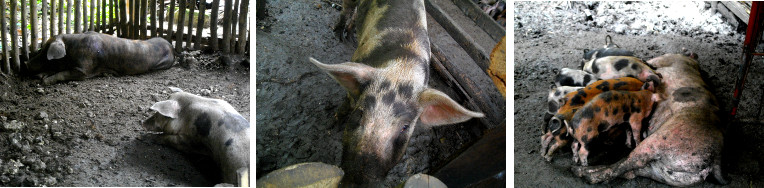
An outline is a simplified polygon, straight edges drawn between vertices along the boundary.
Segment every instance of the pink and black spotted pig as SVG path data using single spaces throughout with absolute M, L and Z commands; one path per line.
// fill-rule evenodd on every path
M 630 56 L 607 56 L 609 57 L 595 58 L 584 64 L 583 70 L 594 74 L 599 79 L 611 79 L 625 77 L 631 77 L 639 79 L 640 81 L 647 82 L 660 83 L 660 76 L 642 60 L 638 58 Z
M 223 100 L 207 98 L 184 92 L 174 88 L 175 93 L 171 95 L 169 100 L 161 101 L 154 104 L 149 108 L 157 112 L 143 123 L 143 127 L 151 131 L 162 132 L 159 138 L 160 142 L 185 152 L 196 153 L 211 156 L 220 166 L 224 183 L 242 186 L 243 181 L 241 176 L 248 176 L 249 158 L 249 122 L 234 109 L 230 104 Z
M 426 13 L 423 0 L 363 0 L 359 1 L 345 0 L 340 20 L 335 30 L 341 39 L 347 33 L 350 38 L 355 27 L 357 32 L 358 46 L 349 62 L 334 64 L 324 64 L 310 57 L 310 62 L 328 74 L 347 90 L 347 100 L 338 113 L 344 121 L 343 152 L 341 168 L 346 172 L 341 184 L 349 186 L 355 185 L 363 187 L 378 185 L 403 156 L 410 137 L 417 125 L 435 126 L 457 123 L 484 116 L 484 114 L 468 110 L 442 92 L 428 87 L 430 50 Z M 354 27 L 346 27 L 347 18 L 355 18 Z
M 631 145 L 631 139 L 633 139 L 637 145 L 641 142 L 642 120 L 650 115 L 653 108 L 654 103 L 662 100 L 660 94 L 653 93 L 654 89 L 651 82 L 646 82 L 643 90 L 637 91 L 621 91 L 613 90 L 601 93 L 590 101 L 574 114 L 573 118 L 569 121 L 564 121 L 569 133 L 573 135 L 574 141 L 572 145 L 574 161 L 579 162 L 584 166 L 588 165 L 589 144 L 597 140 L 601 133 L 606 132 L 615 126 L 625 122 L 629 123 L 632 135 L 627 135 L 627 145 Z

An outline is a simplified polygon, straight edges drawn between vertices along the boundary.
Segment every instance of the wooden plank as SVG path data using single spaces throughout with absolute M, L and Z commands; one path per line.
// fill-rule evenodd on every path
M 506 164 L 506 125 L 502 123 L 499 127 L 492 129 L 479 140 L 442 168 L 435 170 L 433 175 L 439 179 L 445 184 L 450 187 L 465 187 L 495 175 L 505 170 Z
M 37 33 L 38 29 L 38 25 L 39 23 L 37 15 L 37 4 L 35 0 L 30 1 L 30 13 L 31 35 L 30 39 L 31 44 L 30 47 L 30 51 L 37 51 L 38 43 L 37 41 L 38 37 Z
M 158 26 L 159 28 L 157 29 L 158 35 L 156 36 L 160 37 L 164 37 L 163 33 L 164 33 L 165 14 L 165 4 L 163 3 L 159 3 L 158 5 L 160 9 L 158 13 L 158 18 L 159 16 L 158 22 Z
M 201 46 L 202 32 L 204 30 L 204 26 L 206 7 L 204 3 L 205 2 L 200 2 L 199 9 L 198 17 L 197 21 L 196 36 L 194 44 L 194 49 L 199 50 L 200 50 Z
M 483 47 L 476 43 L 474 39 L 469 35 L 468 35 L 466 31 L 453 21 L 453 19 L 442 9 L 436 4 L 432 3 L 432 0 L 425 0 L 426 8 L 427 12 L 448 32 L 450 36 L 456 40 L 459 45 L 468 53 L 479 67 L 483 70 L 487 70 L 489 64 L 489 60 L 488 53 Z
M 505 36 L 505 29 L 489 16 L 482 11 L 473 1 L 469 0 L 452 0 L 456 6 L 460 8 L 465 15 L 467 17 L 471 19 L 492 38 L 496 42 L 500 41 L 503 36 Z
M 156 22 L 157 18 L 156 11 L 156 7 L 157 5 L 156 0 L 152 0 L 149 2 L 150 10 L 150 18 L 151 16 L 150 24 L 152 28 L 156 28 Z M 152 29 L 151 32 L 151 37 L 156 37 L 157 35 L 157 31 L 156 29 Z
M 41 6 L 42 15 L 40 24 L 41 26 L 41 39 L 42 43 L 46 42 L 47 40 L 47 33 L 48 29 L 47 24 L 50 23 L 46 20 L 48 20 L 48 4 L 47 0 L 42 0 L 41 3 L 42 8 Z
M 179 10 L 177 27 L 176 31 L 176 41 L 175 39 L 176 44 L 175 51 L 178 52 L 182 51 L 183 35 L 183 30 L 186 6 L 186 2 L 189 0 L 179 0 Z
M 444 54 L 440 47 L 434 43 L 431 43 L 431 50 L 434 55 L 434 57 L 441 61 L 443 65 L 451 75 L 453 75 L 455 79 L 468 95 L 470 99 L 474 101 L 477 106 L 486 116 L 480 120 L 488 120 L 484 124 L 491 128 L 499 125 L 504 121 L 506 112 L 505 107 L 505 100 L 494 86 L 490 78 L 485 73 L 484 69 L 480 68 L 476 65 L 469 62 L 463 62 L 449 61 Z
M 6 26 L 5 11 L 3 11 L 0 15 L 0 32 L 2 40 L 3 65 L 2 67 L 5 73 L 7 74 L 11 74 L 12 72 L 11 67 L 11 63 L 9 60 L 9 55 L 7 34 L 8 30 L 6 30 Z M 0 0 L 0 10 L 6 10 L 6 1 L 4 0 Z
M 75 5 L 74 6 L 74 32 L 77 33 L 81 33 L 81 27 L 80 29 L 81 19 L 80 9 L 81 1 L 79 0 L 74 0 Z
M 17 45 L 19 37 L 17 28 L 16 24 L 18 20 L 17 16 L 16 11 L 18 7 L 18 1 L 14 0 L 11 0 L 10 3 L 10 12 L 11 14 L 9 22 L 10 26 L 10 30 L 11 38 L 10 37 L 11 44 L 10 49 L 11 47 L 12 54 L 11 56 L 13 60 L 12 68 L 15 72 L 19 72 L 20 70 L 19 50 Z
M 746 24 L 748 24 L 749 18 L 750 16 L 746 9 L 736 1 L 720 1 L 724 6 L 734 14 L 741 20 Z
M 168 21 L 169 21 L 168 28 L 167 27 L 168 32 L 166 33 L 172 33 L 173 31 L 174 20 L 175 8 L 175 1 L 177 0 L 170 0 L 170 6 L 169 10 L 167 10 L 169 16 Z M 174 41 L 172 39 L 172 37 L 175 35 L 170 35 L 168 34 L 166 39 L 170 42 Z
M 217 38 L 217 22 L 219 10 L 219 6 L 220 0 L 213 0 L 211 13 L 210 24 L 211 37 L 216 38 Z M 212 40 L 210 45 L 213 51 L 217 51 L 218 49 L 218 41 L 216 40 Z
M 192 30 L 194 23 L 193 25 L 194 7 L 195 7 L 193 1 L 187 5 L 189 11 L 187 20 L 188 19 L 187 24 L 188 22 L 187 30 L 186 34 L 192 34 Z M 186 41 L 185 49 L 191 49 L 192 47 L 192 37 L 188 37 Z
M 243 0 L 245 1 L 242 1 L 240 7 L 241 5 L 239 16 L 240 14 L 239 21 L 239 32 L 238 36 L 239 41 L 238 42 L 237 53 L 240 54 L 244 54 L 247 49 L 245 49 L 246 43 L 246 39 L 245 39 L 247 31 L 247 18 L 249 17 L 248 10 L 248 0 Z
M 223 53 L 227 54 L 230 53 L 231 25 L 231 19 L 232 9 L 231 11 L 232 4 L 232 0 L 225 0 L 224 8 L 223 27 L 223 40 L 222 49 Z
M 29 32 L 27 28 L 28 12 L 27 0 L 22 0 L 20 1 L 21 7 L 21 26 L 20 28 L 22 33 L 21 38 L 22 42 L 20 46 L 21 46 L 21 55 L 26 59 L 30 59 L 28 58 L 29 50 L 29 38 L 28 40 Z
M 448 70 L 444 67 L 442 62 L 431 52 L 430 52 L 431 60 L 430 58 L 431 65 L 440 76 L 445 79 L 445 81 L 449 87 L 454 88 L 455 93 L 456 92 L 468 102 L 466 106 L 470 109 L 479 109 L 478 105 L 471 99 L 469 94 L 464 89 Z M 482 119 L 482 118 L 478 120 L 487 126 L 490 122 L 486 119 Z
M 147 9 L 148 7 L 147 0 L 140 0 L 141 3 L 140 8 L 140 18 L 141 16 L 140 22 L 141 26 L 140 27 L 140 32 L 141 38 L 139 39 L 146 39 L 148 35 L 147 34 L 148 30 L 146 29 L 147 19 L 147 14 L 148 10 Z

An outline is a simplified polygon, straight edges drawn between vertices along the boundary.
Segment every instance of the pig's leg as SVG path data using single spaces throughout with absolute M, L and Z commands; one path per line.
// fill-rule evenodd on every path
M 588 166 L 588 150 L 586 149 L 587 147 L 586 145 L 587 143 L 582 142 L 580 146 L 578 154 L 581 162 L 582 167 L 583 166 Z
M 550 155 L 549 152 L 548 148 L 549 144 L 553 138 L 551 134 L 549 133 L 545 133 L 547 134 L 542 135 L 541 140 L 541 148 L 540 152 L 543 157 L 547 158 L 548 162 L 551 157 L 547 157 Z
M 57 83 L 61 81 L 74 80 L 84 80 L 87 76 L 82 72 L 75 70 L 66 70 L 68 71 L 63 71 L 43 78 L 43 85 L 49 85 Z
M 575 164 L 579 163 L 579 150 L 580 142 L 574 140 L 572 144 L 571 143 L 571 147 L 573 155 L 573 160 Z
M 639 118 L 644 116 L 644 114 L 632 114 L 630 118 L 630 122 L 631 130 L 632 134 L 631 135 L 635 141 L 635 145 L 639 145 L 642 140 L 640 134 L 641 134 L 642 120 L 644 118 Z
M 567 145 L 567 141 L 566 140 L 558 139 L 560 138 L 555 138 L 556 141 L 555 144 L 552 145 L 547 154 L 545 157 L 547 161 L 551 161 L 552 159 L 552 155 L 555 151 L 564 146 Z
M 580 177 L 584 177 L 589 183 L 598 183 L 610 180 L 625 173 L 634 171 L 637 172 L 643 171 L 640 169 L 647 167 L 654 158 L 655 154 L 648 144 L 641 145 L 638 145 L 636 149 L 626 158 L 612 165 L 594 166 L 593 167 L 577 166 L 571 167 L 574 174 Z
M 357 0 L 344 0 L 342 9 L 343 8 L 340 14 L 340 18 L 338 22 L 334 27 L 334 31 L 336 36 L 338 37 L 341 42 L 345 39 L 345 35 L 347 32 L 347 35 L 352 37 L 352 31 L 347 29 L 351 27 L 353 27 L 347 22 L 350 21 L 352 25 L 353 20 L 352 18 L 355 11 L 356 10 Z

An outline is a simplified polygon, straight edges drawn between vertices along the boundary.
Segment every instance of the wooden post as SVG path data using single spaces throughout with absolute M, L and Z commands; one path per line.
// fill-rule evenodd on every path
M 131 33 L 131 38 L 136 39 L 139 37 L 139 28 L 138 30 L 139 24 L 139 14 L 140 0 L 134 0 L 130 3 L 132 7 L 131 12 L 131 20 L 132 26 Z
M 232 4 L 232 0 L 225 0 L 224 10 L 223 27 L 223 40 L 222 49 L 223 53 L 227 54 L 230 53 L 230 41 L 231 35 L 230 37 L 231 29 L 231 17 L 232 10 L 231 12 Z
M 231 47 L 230 51 L 232 54 L 235 53 L 237 30 L 238 20 L 239 6 L 239 0 L 235 0 L 233 5 L 232 3 L 232 9 L 230 20 L 231 18 L 230 43 Z
M 88 8 L 88 1 L 90 0 L 83 0 L 82 3 L 82 21 L 83 19 L 82 27 L 82 31 L 85 32 L 90 30 L 90 18 L 88 13 L 90 13 L 93 11 L 89 11 Z
M 117 13 L 115 8 L 116 4 L 115 1 L 117 0 L 109 0 L 109 6 L 108 6 L 110 11 L 109 18 L 109 27 L 111 31 L 112 34 L 117 33 L 118 28 L 120 28 L 116 25 L 118 22 L 117 17 Z
M 156 37 L 157 35 L 157 31 L 156 22 L 157 18 L 156 13 L 156 8 L 157 4 L 156 0 L 150 0 L 149 4 L 150 8 L 150 14 L 149 14 L 151 18 L 150 20 L 151 32 L 151 37 Z
M 68 0 L 66 6 L 66 21 L 65 19 L 66 27 L 66 32 L 67 34 L 71 34 L 72 32 L 72 0 Z
M 49 26 L 50 28 L 50 36 L 52 37 L 56 36 L 57 32 L 56 31 L 56 21 L 55 23 L 56 17 L 56 5 L 55 7 L 56 0 L 50 0 L 50 13 L 51 11 L 50 18 Z
M 100 24 L 101 32 L 105 32 L 106 30 L 106 2 L 105 0 L 101 0 L 100 2 L 101 4 L 99 7 L 101 11 L 100 12 Z
M 206 6 L 204 2 L 202 1 L 203 2 L 198 2 L 200 3 L 196 30 L 196 36 L 194 44 L 194 49 L 199 50 L 201 49 L 201 46 L 202 32 L 204 28 L 205 14 L 205 10 Z
M 81 27 L 80 29 L 81 19 L 80 9 L 81 1 L 79 0 L 75 0 L 74 11 L 74 32 L 77 33 L 81 33 Z
M 219 10 L 219 6 L 220 0 L 213 0 L 213 3 L 211 13 L 210 23 L 211 27 L 210 26 L 211 33 L 210 38 L 209 38 L 211 42 L 210 45 L 213 51 L 217 51 L 218 49 L 218 44 L 217 25 L 217 21 Z
M 247 38 L 247 19 L 249 15 L 248 12 L 248 0 L 242 0 L 240 7 L 241 5 L 239 16 L 239 23 L 238 44 L 237 51 L 238 49 L 238 54 L 244 54 L 247 49 L 245 49 L 248 42 Z
M 63 20 L 65 10 L 64 9 L 65 0 L 59 0 L 59 6 L 58 11 L 59 15 L 58 20 L 58 34 L 62 34 L 65 33 L 64 27 L 64 18 Z
M 188 36 L 186 39 L 186 43 L 185 47 L 188 49 L 192 48 L 192 31 L 193 25 L 194 7 L 194 1 L 191 1 L 187 6 L 189 11 L 188 16 L 189 14 L 187 23 L 188 23 L 186 34 L 187 32 Z
M 28 14 L 28 9 L 27 2 L 26 0 L 22 0 L 20 1 L 21 5 L 21 27 L 20 27 L 22 34 L 21 38 L 22 42 L 20 46 L 21 48 L 21 55 L 27 59 L 28 59 L 28 53 L 29 49 L 28 46 L 29 42 L 28 38 L 29 32 L 26 26 L 27 26 Z
M 11 39 L 10 37 L 11 43 L 11 47 L 13 62 L 12 66 L 13 65 L 12 69 L 14 69 L 16 73 L 20 71 L 20 64 L 18 47 L 17 42 L 18 44 L 18 34 L 16 25 L 17 21 L 16 10 L 18 5 L 18 1 L 14 0 L 10 0 L 10 8 L 11 17 L 10 15 L 11 20 L 9 21 L 10 27 Z
M 172 37 L 174 36 L 171 36 L 173 29 L 174 21 L 175 0 L 170 0 L 170 8 L 168 11 L 169 19 L 168 17 L 169 24 L 167 30 L 167 40 L 172 43 Z
M 89 0 L 90 2 L 90 12 L 88 19 L 89 17 L 89 31 L 95 31 L 95 23 L 96 25 L 95 19 L 97 14 L 96 13 L 96 7 L 95 0 Z
M 3 11 L 0 15 L 0 29 L 2 40 L 3 65 L 2 67 L 6 74 L 11 74 L 12 72 L 11 67 L 11 63 L 9 60 L 8 42 L 7 35 L 6 24 L 5 15 L 5 11 Z M 5 4 L 6 6 L 6 4 L 5 0 L 0 0 L 0 10 L 6 10 Z
M 141 28 L 140 26 L 141 32 L 141 39 L 145 39 L 149 37 L 148 36 L 147 31 L 148 33 L 147 26 L 147 14 L 148 10 L 147 10 L 149 6 L 147 0 L 141 0 L 141 7 L 140 5 L 141 13 L 140 15 L 141 17 L 140 23 L 141 21 Z
M 165 7 L 164 3 L 158 3 L 158 5 L 160 9 L 158 13 L 158 25 L 159 29 L 157 30 L 158 32 L 158 37 L 165 37 L 164 33 L 165 33 L 164 29 L 165 17 Z M 160 0 L 162 1 L 164 0 Z
M 129 35 L 127 35 L 128 31 L 127 26 L 128 26 L 127 11 L 126 0 L 118 0 L 119 6 L 120 28 L 121 27 L 119 35 L 119 37 L 121 37 L 125 38 Z
M 48 5 L 47 0 L 42 0 L 41 2 L 42 6 L 41 9 L 42 9 L 41 26 L 41 30 L 42 38 L 41 42 L 44 43 L 47 41 L 47 33 L 48 29 L 47 24 L 50 23 L 46 20 L 48 19 L 47 17 Z
M 37 51 L 37 41 L 38 37 L 37 33 L 38 29 L 37 27 L 38 23 L 37 14 L 37 7 L 36 2 L 37 1 L 33 0 L 30 3 L 30 8 L 31 16 L 30 20 L 31 28 L 31 36 L 30 40 L 31 44 L 30 47 L 30 51 Z
M 179 9 L 178 22 L 176 32 L 176 38 L 175 43 L 176 41 L 176 46 L 175 51 L 178 52 L 182 51 L 183 35 L 184 17 L 185 19 L 186 2 L 189 0 L 179 0 Z

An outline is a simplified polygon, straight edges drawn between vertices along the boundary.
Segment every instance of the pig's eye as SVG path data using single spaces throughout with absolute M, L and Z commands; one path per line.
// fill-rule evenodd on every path
M 401 130 L 402 133 L 406 131 L 409 127 L 409 124 L 404 124 Z

